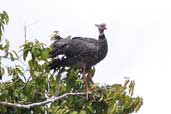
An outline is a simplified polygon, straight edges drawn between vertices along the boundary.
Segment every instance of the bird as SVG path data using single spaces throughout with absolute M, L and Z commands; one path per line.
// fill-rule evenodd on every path
M 86 77 L 86 69 L 89 69 L 101 61 L 106 57 L 108 50 L 108 45 L 107 40 L 104 33 L 104 30 L 106 30 L 106 24 L 102 23 L 103 24 L 96 24 L 94 25 L 98 28 L 99 34 L 98 39 L 92 38 L 82 37 L 64 38 L 63 38 L 58 35 L 57 36 L 56 41 L 54 42 L 52 46 L 53 50 L 51 53 L 51 57 L 57 57 L 60 55 L 65 55 L 61 58 L 54 59 L 50 65 L 49 64 L 50 69 L 55 69 L 61 67 L 69 67 L 74 66 L 82 69 L 82 75 L 85 86 L 86 94 L 86 98 L 88 99 L 89 90 L 87 82 L 88 78 L 93 84 L 92 77 L 92 71 L 90 70 L 88 71 L 88 75 Z

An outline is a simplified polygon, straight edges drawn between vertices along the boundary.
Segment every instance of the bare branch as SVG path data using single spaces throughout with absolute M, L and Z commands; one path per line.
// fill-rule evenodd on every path
M 60 96 L 53 96 L 50 98 L 44 101 L 35 103 L 27 104 L 28 105 L 16 103 L 12 103 L 1 101 L 0 100 L 0 105 L 8 106 L 12 107 L 21 108 L 31 109 L 29 108 L 37 106 L 45 105 L 49 103 L 51 103 L 60 99 L 62 99 L 68 96 L 79 96 L 86 95 L 86 93 L 84 92 L 79 92 L 75 93 L 66 93 Z M 91 92 L 88 93 L 91 94 Z

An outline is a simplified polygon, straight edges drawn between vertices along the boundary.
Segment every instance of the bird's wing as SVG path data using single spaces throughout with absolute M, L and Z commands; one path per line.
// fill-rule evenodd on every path
M 52 56 L 54 57 L 61 54 L 65 54 L 67 56 L 74 56 L 83 55 L 92 54 L 98 51 L 99 47 L 98 46 L 98 41 L 94 39 L 90 38 L 75 37 L 71 39 L 61 39 L 55 42 L 54 45 L 54 51 L 52 52 Z
M 65 39 L 61 38 L 61 39 L 55 41 L 51 46 L 53 49 L 52 54 L 51 52 L 51 57 L 54 57 L 61 54 L 64 54 L 63 49 L 68 43 L 71 39 Z
M 93 53 L 98 51 L 99 47 L 98 46 L 98 41 L 94 39 L 90 39 L 86 38 L 87 39 L 83 38 L 74 38 L 68 42 L 67 45 L 65 45 L 63 49 L 64 49 L 65 54 L 71 56 L 84 55 Z
M 92 38 L 80 37 L 74 37 L 71 39 L 75 39 L 82 40 L 89 43 L 97 43 L 98 41 L 96 39 Z

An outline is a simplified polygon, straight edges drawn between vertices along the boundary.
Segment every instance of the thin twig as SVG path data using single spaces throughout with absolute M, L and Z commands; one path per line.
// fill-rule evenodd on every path
M 30 109 L 32 107 L 44 105 L 46 105 L 46 104 L 54 102 L 60 99 L 62 99 L 68 96 L 79 96 L 86 95 L 86 93 L 84 92 L 79 92 L 75 93 L 66 93 L 60 96 L 53 96 L 50 98 L 44 101 L 35 103 L 27 104 L 28 105 L 16 103 L 12 103 L 1 101 L 0 100 L 0 105 L 14 107 L 19 108 L 23 108 Z M 90 92 L 89 94 L 91 94 Z

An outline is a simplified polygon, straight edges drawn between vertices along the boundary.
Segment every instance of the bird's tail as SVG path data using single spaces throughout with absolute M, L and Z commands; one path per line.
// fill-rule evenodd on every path
M 49 65 L 50 70 L 62 67 L 68 66 L 68 60 L 65 58 L 61 59 L 57 58 L 59 59 L 56 59 L 51 63 Z

